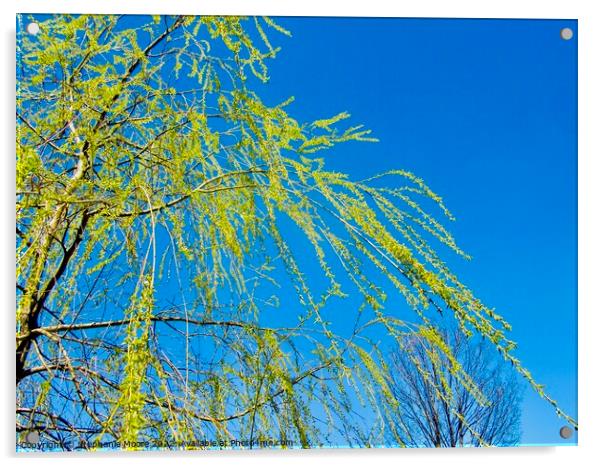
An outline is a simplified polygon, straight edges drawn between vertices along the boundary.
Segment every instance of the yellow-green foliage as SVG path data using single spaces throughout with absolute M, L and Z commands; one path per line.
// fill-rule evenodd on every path
M 134 442 L 138 440 L 140 430 L 145 429 L 146 421 L 144 414 L 144 407 L 146 395 L 144 391 L 144 384 L 146 380 L 147 367 L 151 361 L 151 355 L 149 347 L 149 326 L 154 307 L 152 277 L 146 277 L 141 285 L 140 297 L 135 299 L 126 315 L 130 320 L 126 330 L 124 362 L 124 375 L 120 386 L 121 396 L 115 408 L 122 411 L 121 440 L 125 442 Z

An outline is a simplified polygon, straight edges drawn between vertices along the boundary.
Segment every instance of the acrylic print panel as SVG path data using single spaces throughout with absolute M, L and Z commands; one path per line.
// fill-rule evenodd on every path
M 575 20 L 511 20 L 20 15 L 17 19 L 17 168 L 16 437 L 18 450 L 228 449 L 362 447 L 456 447 L 576 444 L 577 414 L 576 319 L 576 90 L 577 24 Z

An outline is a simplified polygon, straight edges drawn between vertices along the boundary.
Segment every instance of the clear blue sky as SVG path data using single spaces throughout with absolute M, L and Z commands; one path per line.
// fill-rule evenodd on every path
M 577 22 L 573 20 L 476 20 L 320 18 L 282 18 L 278 21 L 293 32 L 293 39 L 278 39 L 284 50 L 270 65 L 271 82 L 258 90 L 268 103 L 276 103 L 293 94 L 297 100 L 288 110 L 299 120 L 311 120 L 348 110 L 354 122 L 365 123 L 381 141 L 377 144 L 348 144 L 325 153 L 327 168 L 346 172 L 356 179 L 394 168 L 411 169 L 441 195 L 457 218 L 451 229 L 459 243 L 473 258 L 472 262 L 454 261 L 451 265 L 480 298 L 503 314 L 514 325 L 511 337 L 519 343 L 517 355 L 567 412 L 577 415 Z M 563 423 L 548 404 L 526 390 L 522 427 L 524 444 L 558 444 L 575 442 L 560 439 L 558 432 Z M 560 29 L 570 27 L 576 32 L 572 41 L 561 40 Z

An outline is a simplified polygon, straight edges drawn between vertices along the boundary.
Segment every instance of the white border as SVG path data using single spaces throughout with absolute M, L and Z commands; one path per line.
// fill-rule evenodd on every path
M 96 464 L 111 462 L 155 465 L 173 459 L 177 461 L 200 461 L 212 464 L 240 463 L 254 465 L 287 463 L 293 465 L 305 464 L 310 461 L 318 465 L 336 463 L 354 464 L 376 461 L 385 465 L 415 464 L 476 465 L 486 464 L 508 466 L 508 463 L 589 464 L 602 455 L 596 444 L 600 443 L 602 417 L 600 407 L 601 379 L 599 358 L 601 354 L 602 308 L 599 292 L 602 260 L 600 242 L 602 232 L 598 200 L 602 200 L 601 157 L 602 109 L 602 27 L 600 11 L 596 1 L 576 0 L 555 1 L 517 0 L 494 1 L 456 0 L 426 0 L 411 2 L 384 0 L 357 1 L 353 0 L 278 0 L 146 0 L 134 3 L 130 0 L 104 0 L 92 3 L 78 0 L 3 0 L 1 8 L 2 38 L 0 127 L 4 149 L 1 154 L 1 175 L 0 230 L 2 237 L 0 252 L 3 307 L 2 359 L 4 370 L 1 383 L 3 416 L 0 435 L 3 456 L 10 462 L 28 465 L 40 461 L 40 454 L 14 456 L 14 378 L 11 371 L 13 367 L 14 251 L 14 50 L 15 16 L 17 12 L 200 14 L 257 14 L 307 16 L 388 16 L 421 17 L 573 18 L 579 19 L 579 367 L 580 374 L 579 397 L 580 447 L 525 447 L 513 449 L 464 450 L 342 450 L 275 452 L 257 451 L 253 452 L 113 453 L 80 455 L 44 454 L 52 462 L 74 461 Z

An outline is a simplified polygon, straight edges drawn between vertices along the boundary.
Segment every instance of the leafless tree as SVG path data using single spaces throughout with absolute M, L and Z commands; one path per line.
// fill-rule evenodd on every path
M 475 446 L 515 446 L 520 440 L 521 405 L 523 389 L 511 366 L 498 355 L 485 340 L 472 341 L 458 330 L 451 330 L 441 334 L 450 349 L 450 354 L 441 356 L 451 362 L 443 369 L 432 364 L 433 348 L 418 334 L 405 336 L 399 348 L 391 353 L 390 376 L 391 390 L 397 402 L 396 413 L 398 417 L 396 437 L 401 438 L 407 446 L 452 447 Z M 474 385 L 460 383 L 462 379 L 454 376 L 454 371 L 464 371 Z M 456 361 L 460 366 L 453 366 Z

